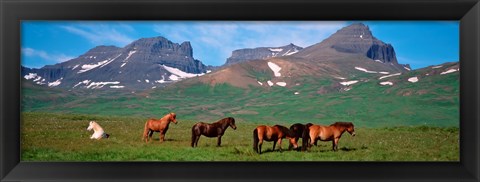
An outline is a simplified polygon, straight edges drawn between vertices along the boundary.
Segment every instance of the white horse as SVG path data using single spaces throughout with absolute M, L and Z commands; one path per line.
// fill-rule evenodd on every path
M 90 138 L 91 139 L 96 139 L 98 140 L 102 138 L 109 138 L 110 135 L 104 132 L 103 128 L 97 123 L 94 121 L 90 121 L 87 130 L 90 131 L 91 131 L 93 128 L 94 132 Z

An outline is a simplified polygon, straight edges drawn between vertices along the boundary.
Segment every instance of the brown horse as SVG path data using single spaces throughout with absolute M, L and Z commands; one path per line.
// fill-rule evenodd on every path
M 301 138 L 302 138 L 305 128 L 310 126 L 314 124 L 310 123 L 308 123 L 304 125 L 305 124 L 298 123 L 294 123 L 296 124 L 291 125 L 290 130 L 294 135 L 294 143 L 297 144 L 300 137 Z M 290 151 L 293 147 L 294 145 L 291 141 L 289 145 L 289 149 Z M 316 146 L 316 141 L 315 144 Z
M 149 119 L 145 124 L 145 126 L 142 140 L 145 140 L 147 143 L 149 138 L 152 138 L 153 132 L 160 132 L 160 142 L 163 142 L 165 139 L 165 135 L 168 129 L 170 122 L 177 124 L 176 115 L 175 113 L 169 113 L 158 120 L 154 119 Z
M 192 137 L 191 146 L 193 147 L 198 146 L 198 142 L 200 138 L 201 134 L 207 137 L 218 137 L 217 146 L 221 146 L 221 138 L 223 135 L 225 131 L 229 126 L 235 130 L 236 130 L 235 120 L 231 117 L 227 117 L 211 124 L 206 123 L 202 122 L 196 123 L 192 128 Z
M 257 127 L 256 127 L 253 132 L 253 148 L 257 153 L 261 154 L 261 149 L 263 142 L 263 140 L 268 141 L 273 141 L 273 150 L 275 150 L 275 147 L 278 141 L 279 147 L 279 151 L 282 151 L 281 144 L 283 138 L 288 138 L 290 139 L 290 143 L 296 148 L 299 146 L 295 143 L 294 133 L 290 131 L 287 127 L 279 125 L 275 125 L 271 127 L 269 126 L 261 125 Z
M 326 141 L 332 141 L 332 149 L 335 151 L 339 150 L 338 149 L 338 143 L 340 138 L 345 131 L 349 132 L 352 136 L 355 136 L 354 126 L 353 123 L 349 122 L 336 122 L 336 123 L 329 125 L 331 126 L 313 125 L 305 128 L 303 135 L 302 142 L 302 150 L 306 150 L 307 147 L 313 145 L 317 140 Z M 310 144 L 307 144 L 309 140 Z

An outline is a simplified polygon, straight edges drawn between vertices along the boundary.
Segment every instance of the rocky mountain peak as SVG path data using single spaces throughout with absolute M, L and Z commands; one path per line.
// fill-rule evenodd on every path
M 93 89 L 109 88 L 116 89 L 128 88 L 129 89 L 141 89 L 161 87 L 165 84 L 172 83 L 186 78 L 198 76 L 204 74 L 214 67 L 204 65 L 202 62 L 193 58 L 193 50 L 191 44 L 187 41 L 180 44 L 174 43 L 163 37 L 159 36 L 150 38 L 142 38 L 135 41 L 122 48 L 111 46 L 98 46 L 91 49 L 78 57 L 71 60 L 53 65 L 47 65 L 40 69 L 36 69 L 22 68 L 22 75 L 40 85 L 46 85 L 49 87 L 56 87 L 72 89 L 82 88 Z
M 306 48 L 296 55 L 313 60 L 321 60 L 338 57 L 334 52 L 328 50 L 332 49 L 338 53 L 357 54 L 365 56 L 373 60 L 384 63 L 393 64 L 393 66 L 397 66 L 402 69 L 405 65 L 399 65 L 396 56 L 393 46 L 382 41 L 373 36 L 373 34 L 369 27 L 361 23 L 354 23 L 339 30 L 323 41 L 319 43 Z
M 147 53 L 156 54 L 173 54 L 182 56 L 186 56 L 193 57 L 193 51 L 189 41 L 187 41 L 180 44 L 171 42 L 171 41 L 161 36 L 157 36 L 159 37 L 146 38 L 142 38 L 136 41 L 135 41 L 125 47 L 135 50 L 139 50 Z
M 121 48 L 114 46 L 110 46 L 100 45 L 102 46 L 97 46 L 89 50 L 85 53 L 85 55 L 96 54 L 100 54 L 102 53 L 116 51 L 121 49 Z
M 296 53 L 303 49 L 303 48 L 292 43 L 289 44 L 284 46 L 278 47 L 265 47 L 249 48 L 234 50 L 232 53 L 231 57 L 227 58 L 226 65 L 228 65 L 246 61 L 250 60 L 261 59 L 265 59 L 273 57 L 288 56 Z

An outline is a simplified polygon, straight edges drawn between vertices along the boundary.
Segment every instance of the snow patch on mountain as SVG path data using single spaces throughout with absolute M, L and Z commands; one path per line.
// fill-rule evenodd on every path
M 354 68 L 360 71 L 362 71 L 368 73 L 379 73 L 376 71 L 370 71 L 364 68 L 360 67 L 356 67 Z
M 29 73 L 29 74 L 24 76 L 25 79 L 29 80 L 37 77 L 38 75 L 35 73 Z
M 137 52 L 136 50 L 132 51 L 129 51 L 128 55 L 127 56 L 123 61 L 124 63 L 119 67 L 121 67 L 125 66 L 128 61 L 128 60 L 131 56 Z
M 74 88 L 81 84 L 88 85 L 89 84 L 91 80 L 85 80 L 81 82 L 80 82 L 73 86 L 73 88 Z
M 111 84 L 116 85 L 120 84 L 120 82 L 116 81 L 114 82 L 92 82 L 86 87 L 88 88 L 95 89 L 102 88 L 103 86 Z
M 272 81 L 268 80 L 267 83 L 269 86 L 273 86 L 274 85 Z
M 282 55 L 282 56 L 286 56 L 294 54 L 298 52 L 298 51 L 295 47 L 293 51 L 292 52 L 290 48 L 287 52 Z
M 199 76 L 205 75 L 203 74 L 205 73 L 198 74 L 188 73 L 181 70 L 177 68 L 170 67 L 168 66 L 162 65 L 164 69 L 171 73 L 170 77 L 170 80 L 176 81 L 181 79 L 194 77 Z
M 392 74 L 380 77 L 379 80 L 383 79 L 384 78 L 392 77 L 393 76 L 398 76 L 402 74 L 400 73 L 394 73 L 396 74 Z
M 408 79 L 408 81 L 413 83 L 418 82 L 419 78 L 418 80 L 418 77 L 412 77 Z
M 107 65 L 119 57 L 121 54 L 113 58 L 109 58 L 103 61 L 98 62 L 95 64 L 86 64 L 81 66 L 82 69 L 76 73 L 83 73 L 91 70 L 100 66 L 101 67 L 105 67 L 103 66 Z
M 63 77 L 53 82 L 49 82 L 48 85 L 49 87 L 53 87 L 57 86 L 61 84 L 61 80 L 63 80 Z
M 273 52 L 280 52 L 284 50 L 280 48 L 279 48 L 270 48 L 269 50 Z
M 440 74 L 442 75 L 452 73 L 460 70 L 458 69 L 450 69 L 441 73 Z
M 353 80 L 351 81 L 341 82 L 339 83 L 346 86 L 354 84 L 358 82 L 358 80 Z
M 274 73 L 275 77 L 280 77 L 281 75 L 281 73 L 279 72 L 282 68 L 276 64 L 272 62 L 269 62 L 267 63 L 269 67 Z
M 386 82 L 380 82 L 380 85 L 393 85 L 393 83 L 388 81 Z
M 284 87 L 287 85 L 286 82 L 276 82 L 276 85 Z

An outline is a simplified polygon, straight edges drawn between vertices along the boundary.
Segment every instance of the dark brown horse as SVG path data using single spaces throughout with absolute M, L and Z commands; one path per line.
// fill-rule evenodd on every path
M 177 124 L 176 118 L 176 114 L 174 113 L 169 113 L 158 120 L 154 119 L 150 119 L 146 121 L 142 140 L 148 141 L 148 139 L 152 137 L 154 131 L 155 132 L 160 132 L 160 142 L 163 142 L 165 139 L 165 135 L 168 129 L 170 122 Z
M 198 146 L 198 142 L 200 138 L 201 134 L 207 137 L 218 137 L 217 146 L 221 146 L 221 138 L 223 135 L 225 131 L 229 126 L 235 130 L 236 130 L 235 120 L 231 117 L 228 117 L 211 124 L 200 122 L 195 124 L 192 128 L 192 137 L 191 146 L 193 147 Z
M 299 138 L 302 138 L 305 128 L 310 126 L 314 124 L 310 123 L 308 123 L 304 125 L 305 124 L 298 123 L 294 123 L 296 124 L 291 125 L 290 130 L 294 135 L 294 140 L 295 144 L 299 144 L 298 143 Z M 289 149 L 290 151 L 293 147 L 294 145 L 291 141 L 289 145 Z M 315 144 L 316 146 L 316 141 Z
M 275 150 L 275 147 L 278 142 L 279 146 L 279 150 L 281 151 L 282 150 L 281 146 L 282 138 L 286 138 L 290 139 L 290 143 L 296 148 L 299 146 L 295 143 L 294 133 L 290 131 L 287 127 L 279 125 L 275 125 L 271 127 L 269 126 L 261 125 L 257 127 L 256 127 L 253 132 L 253 148 L 257 153 L 261 154 L 261 149 L 263 142 L 263 140 L 268 141 L 273 141 L 273 150 Z
M 303 135 L 302 142 L 302 150 L 306 150 L 307 147 L 313 145 L 317 140 L 326 141 L 332 141 L 332 149 L 335 151 L 339 150 L 338 149 L 338 143 L 340 138 L 345 131 L 349 132 L 352 136 L 355 136 L 354 126 L 353 123 L 349 122 L 336 122 L 336 123 L 329 125 L 331 126 L 313 125 L 305 128 Z M 307 143 L 310 142 L 310 145 Z

